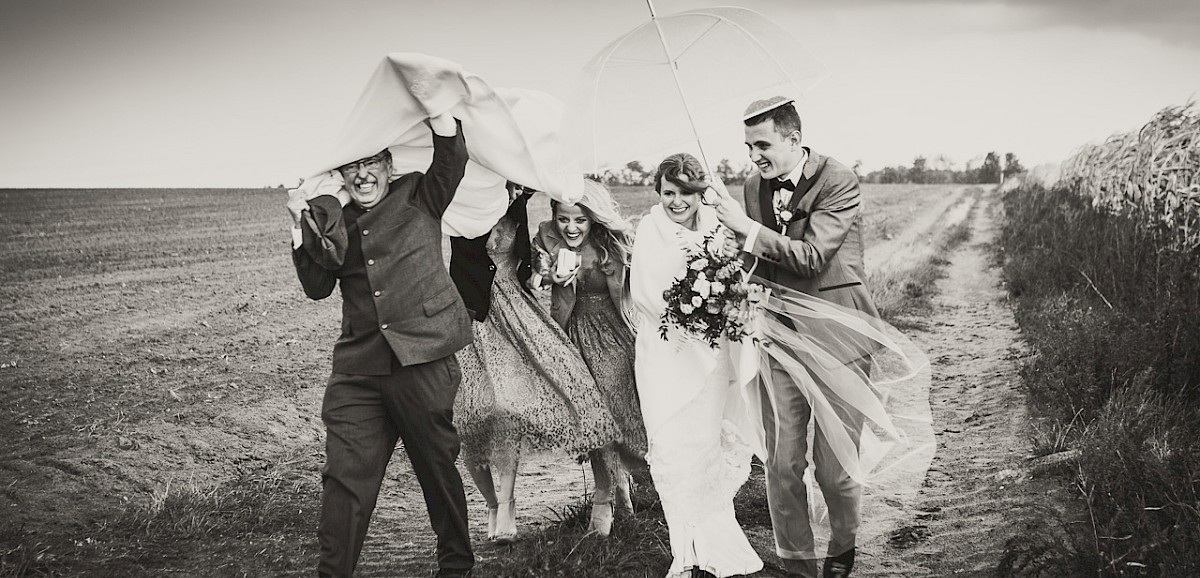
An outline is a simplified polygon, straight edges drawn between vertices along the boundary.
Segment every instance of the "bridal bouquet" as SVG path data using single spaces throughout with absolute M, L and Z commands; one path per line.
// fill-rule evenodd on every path
M 750 333 L 747 328 L 753 308 L 765 295 L 761 285 L 748 283 L 743 278 L 739 256 L 725 253 L 723 245 L 714 232 L 704 237 L 699 248 L 687 250 L 685 273 L 662 294 L 668 306 L 660 318 L 660 337 L 667 341 L 669 328 L 674 326 L 716 348 L 723 336 L 733 341 L 740 341 Z

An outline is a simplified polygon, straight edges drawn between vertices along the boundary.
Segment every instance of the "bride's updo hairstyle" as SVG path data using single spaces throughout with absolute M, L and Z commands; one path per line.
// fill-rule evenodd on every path
M 661 195 L 662 189 L 662 183 L 664 179 L 674 184 L 682 190 L 690 193 L 703 194 L 708 187 L 704 170 L 698 159 L 687 153 L 677 153 L 667 157 L 660 163 L 655 178 L 655 191 Z M 687 179 L 683 180 L 681 176 Z
M 583 196 L 574 204 L 580 207 L 592 223 L 586 240 L 598 249 L 599 257 L 598 263 L 604 274 L 610 274 L 615 270 L 612 264 L 622 267 L 628 266 L 634 238 L 634 230 L 631 224 L 619 213 L 617 205 L 610 192 L 602 183 L 589 179 L 584 179 Z M 556 200 L 551 200 L 552 213 L 556 218 L 561 203 Z

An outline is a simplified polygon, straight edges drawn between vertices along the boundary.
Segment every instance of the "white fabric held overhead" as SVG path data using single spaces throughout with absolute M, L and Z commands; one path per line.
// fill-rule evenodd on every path
M 582 196 L 582 175 L 576 166 L 565 161 L 559 133 L 564 105 L 552 96 L 535 90 L 493 88 L 478 76 L 464 71 L 457 63 L 418 53 L 391 53 L 380 63 L 364 90 L 341 133 L 341 138 L 302 187 L 315 193 L 330 190 L 331 182 L 341 183 L 336 167 L 389 148 L 393 156 L 394 175 L 427 170 L 432 158 L 432 136 L 426 119 L 447 112 L 460 120 L 470 156 L 465 175 L 453 202 L 443 217 L 443 232 L 453 236 L 476 237 L 487 232 L 507 209 L 506 180 L 550 194 L 551 198 L 570 203 Z

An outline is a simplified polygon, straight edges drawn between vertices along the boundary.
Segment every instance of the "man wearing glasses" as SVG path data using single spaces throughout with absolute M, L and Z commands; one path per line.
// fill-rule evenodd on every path
M 469 316 L 444 265 L 441 247 L 441 219 L 464 174 L 468 155 L 460 124 L 448 114 L 430 119 L 434 148 L 433 161 L 426 173 L 410 172 L 389 183 L 393 163 L 387 150 L 339 167 L 350 202 L 343 208 L 332 196 L 324 195 L 306 203 L 288 202 L 293 222 L 293 261 L 307 297 L 323 300 L 340 281 L 343 304 L 342 330 L 333 350 L 332 371 L 323 400 L 322 417 L 327 433 L 321 517 L 318 532 L 321 553 L 317 572 L 322 576 L 350 576 L 354 571 L 387 466 L 397 441 L 401 439 L 423 492 L 437 540 L 439 577 L 467 576 L 473 566 L 463 485 L 455 463 L 461 445 L 451 415 L 461 376 L 454 354 L 472 340 Z

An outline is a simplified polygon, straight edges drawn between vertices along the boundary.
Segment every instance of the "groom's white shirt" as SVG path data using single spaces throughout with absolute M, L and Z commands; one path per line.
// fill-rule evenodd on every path
M 808 149 L 802 149 L 803 153 L 796 167 L 780 180 L 790 181 L 793 185 L 797 185 L 803 176 L 803 171 L 809 157 Z M 743 245 L 743 252 L 752 252 L 758 233 L 763 225 L 755 219 Z M 793 192 L 785 189 L 781 189 L 774 192 L 773 200 L 776 205 L 787 205 L 790 201 Z

